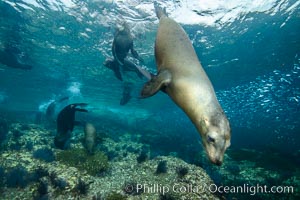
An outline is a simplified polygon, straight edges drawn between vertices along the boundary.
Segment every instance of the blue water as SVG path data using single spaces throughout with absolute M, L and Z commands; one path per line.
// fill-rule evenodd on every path
M 189 163 L 201 165 L 212 176 L 213 180 L 222 184 L 217 175 L 211 172 L 212 168 L 206 161 L 198 162 L 195 158 L 195 152 L 201 151 L 200 138 L 196 130 L 185 114 L 165 94 L 160 93 L 148 99 L 139 99 L 139 93 L 146 80 L 136 78 L 133 93 L 133 97 L 128 104 L 121 106 L 119 102 L 122 95 L 122 82 L 117 79 L 110 70 L 101 65 L 107 57 L 111 57 L 111 46 L 116 22 L 124 18 L 133 29 L 135 39 L 134 44 L 137 51 L 145 61 L 144 68 L 155 74 L 156 70 L 153 46 L 158 22 L 155 18 L 152 1 L 21 1 L 0 0 L 0 51 L 8 43 L 17 48 L 21 61 L 34 67 L 30 70 L 12 68 L 0 63 L 0 107 L 2 118 L 25 123 L 36 123 L 36 113 L 45 111 L 46 106 L 53 100 L 65 96 L 71 96 L 70 102 L 88 102 L 91 115 L 106 126 L 117 127 L 124 130 L 135 131 L 145 135 L 143 142 L 149 144 L 154 153 L 153 157 L 172 153 Z M 282 173 L 285 169 L 272 159 L 285 158 L 285 163 L 292 166 L 293 170 L 299 174 L 300 128 L 300 12 L 299 1 L 293 0 L 269 1 L 270 7 L 264 10 L 249 10 L 248 4 L 238 10 L 239 4 L 232 9 L 198 10 L 199 19 L 224 14 L 223 18 L 218 18 L 212 23 L 181 23 L 193 43 L 197 54 L 214 87 L 219 101 L 230 121 L 232 132 L 231 146 L 228 155 L 232 152 L 241 152 L 231 156 L 238 162 L 249 159 L 258 163 L 258 157 L 243 154 L 243 149 L 250 149 L 262 153 L 259 158 L 271 157 L 261 164 L 267 168 L 271 166 Z M 189 4 L 184 1 L 166 1 L 167 10 L 176 21 L 185 15 L 176 15 L 176 10 Z M 226 21 L 226 12 L 234 13 L 235 9 L 241 12 Z M 259 8 L 268 3 L 244 1 Z M 199 2 L 205 5 L 210 5 L 207 1 Z M 149 137 L 153 132 L 156 137 Z M 279 157 L 272 157 L 273 153 Z

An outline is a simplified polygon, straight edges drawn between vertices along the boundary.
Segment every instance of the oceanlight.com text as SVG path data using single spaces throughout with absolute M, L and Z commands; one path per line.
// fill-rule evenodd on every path
M 217 186 L 216 184 L 204 185 L 196 185 L 188 184 L 184 185 L 180 184 L 175 184 L 171 186 L 164 185 L 160 184 L 137 184 L 135 185 L 127 185 L 125 188 L 126 192 L 147 193 L 156 193 L 165 194 L 170 192 L 179 193 L 196 193 L 200 194 L 205 192 L 225 194 L 233 193 L 238 194 L 248 194 L 253 196 L 259 193 L 272 194 L 284 194 L 282 193 L 293 194 L 294 192 L 294 186 L 272 186 L 262 185 L 258 184 L 254 185 L 245 184 L 237 186 Z
M 247 194 L 254 195 L 258 193 L 263 193 L 268 194 L 268 193 L 272 194 L 291 193 L 291 194 L 294 193 L 294 187 L 292 186 L 270 186 L 257 184 L 255 185 L 244 184 L 241 186 L 218 186 L 214 184 L 210 184 L 208 190 L 213 193 L 219 192 L 217 193 L 243 193 Z

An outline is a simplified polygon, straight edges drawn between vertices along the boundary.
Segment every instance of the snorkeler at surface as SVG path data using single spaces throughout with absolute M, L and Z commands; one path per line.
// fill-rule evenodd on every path
M 84 103 L 75 103 L 67 106 L 63 109 L 62 109 L 58 115 L 57 120 L 57 133 L 54 139 L 54 143 L 57 148 L 62 149 L 66 149 L 68 146 L 69 141 L 71 136 L 71 134 L 76 124 L 80 124 L 79 122 L 75 121 L 75 113 L 76 111 L 83 112 L 88 112 L 88 110 L 82 108 L 78 108 L 78 106 L 85 106 L 88 104 Z
M 123 95 L 120 101 L 120 105 L 124 105 L 130 101 L 131 97 L 131 92 L 133 84 L 134 84 L 128 72 L 134 72 L 141 79 L 144 75 L 148 79 L 152 78 L 151 77 L 150 73 L 126 59 L 126 58 L 130 50 L 134 58 L 138 59 L 142 63 L 144 63 L 143 59 L 141 58 L 133 47 L 133 38 L 130 32 L 130 30 L 126 22 L 124 22 L 118 26 L 115 34 L 112 46 L 112 52 L 114 59 L 106 59 L 103 64 L 108 68 L 114 71 L 115 77 L 124 82 L 123 87 Z

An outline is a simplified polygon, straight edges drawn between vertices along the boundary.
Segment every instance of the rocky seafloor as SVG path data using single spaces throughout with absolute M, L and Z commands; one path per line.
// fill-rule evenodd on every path
M 189 164 L 178 158 L 171 156 L 159 156 L 149 160 L 149 153 L 143 145 L 125 140 L 114 141 L 108 137 L 101 139 L 99 146 L 94 155 L 85 154 L 84 146 L 81 141 L 82 134 L 79 129 L 73 133 L 75 135 L 72 139 L 70 150 L 60 150 L 53 148 L 53 139 L 54 135 L 52 132 L 34 124 L 21 124 L 17 123 L 11 125 L 6 139 L 2 144 L 2 150 L 0 160 L 0 171 L 2 178 L 1 189 L 1 199 L 119 199 L 217 199 L 219 198 L 203 187 L 214 183 L 203 169 L 194 165 Z M 93 159 L 83 158 L 93 156 L 98 158 Z M 73 163 L 69 166 L 68 159 Z M 77 159 L 83 159 L 80 161 L 73 161 Z M 99 157 L 97 153 L 101 153 Z M 64 154 L 68 152 L 71 154 Z
M 152 156 L 152 147 L 145 143 L 145 137 L 150 141 L 152 136 L 143 135 L 144 141 L 140 142 L 141 134 L 130 132 L 121 133 L 118 129 L 99 128 L 97 132 L 97 146 L 93 154 L 87 154 L 83 140 L 83 128 L 75 128 L 69 150 L 60 150 L 54 147 L 53 140 L 56 129 L 46 128 L 42 125 L 13 123 L 8 126 L 1 124 L 1 145 L 0 168 L 0 199 L 104 199 L 108 200 L 119 199 L 192 199 L 247 199 L 251 198 L 260 199 L 299 199 L 300 177 L 299 167 L 290 166 L 281 158 L 268 154 L 269 158 L 255 151 L 244 149 L 240 152 L 228 149 L 225 163 L 220 167 L 216 167 L 204 162 L 195 162 L 207 159 L 202 151 L 192 156 L 194 161 L 188 163 L 179 158 L 178 153 L 172 152 L 164 156 L 158 155 Z M 243 194 L 212 192 L 207 188 L 215 184 L 220 186 L 257 185 L 292 185 L 295 191 L 291 194 L 275 194 L 257 193 L 253 196 L 250 192 Z M 268 167 L 259 164 L 267 160 L 271 159 L 274 166 Z M 283 172 L 277 169 L 280 164 L 284 165 Z M 153 145 L 157 150 L 162 147 Z M 256 162 L 257 157 L 262 159 Z

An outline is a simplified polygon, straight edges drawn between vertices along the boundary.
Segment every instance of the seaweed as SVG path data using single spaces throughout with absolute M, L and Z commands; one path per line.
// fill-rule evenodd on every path
M 112 192 L 111 194 L 107 195 L 106 200 L 126 200 L 127 198 L 127 197 L 123 195 L 116 192 Z
M 38 149 L 33 152 L 33 157 L 40 160 L 47 162 L 53 162 L 55 160 L 55 156 L 53 152 L 50 148 L 40 148 L 42 149 Z
M 101 151 L 97 151 L 92 155 L 87 154 L 87 153 L 84 149 L 76 148 L 75 149 L 71 149 L 63 151 L 59 151 L 56 156 L 58 161 L 68 166 L 76 167 L 77 169 L 82 170 L 86 170 L 87 173 L 91 175 L 96 175 L 101 173 L 107 170 L 109 166 L 108 159 L 106 155 L 102 152 Z
M 168 172 L 167 171 L 167 161 L 160 161 L 157 166 L 156 173 L 156 174 L 160 174 Z

